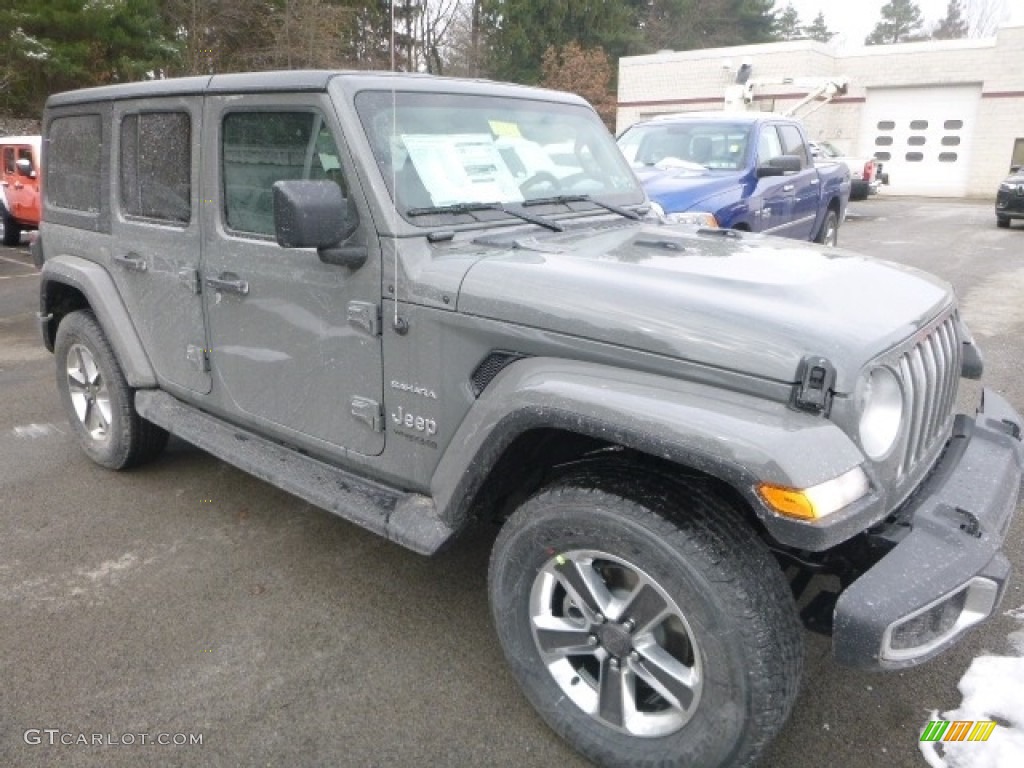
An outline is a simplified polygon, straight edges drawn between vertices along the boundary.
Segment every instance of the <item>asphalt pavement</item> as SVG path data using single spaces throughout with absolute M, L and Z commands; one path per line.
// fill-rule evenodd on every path
M 425 559 L 304 503 L 176 440 L 154 465 L 117 474 L 94 466 L 76 446 L 59 405 L 52 356 L 40 345 L 35 324 L 38 281 L 25 245 L 0 252 L 0 766 L 316 766 L 420 768 L 426 766 L 582 766 L 586 763 L 547 729 L 525 701 L 505 667 L 486 605 L 486 567 L 493 531 L 475 529 L 444 555 Z M 1008 652 L 1007 635 L 1022 625 L 1005 612 L 1024 606 L 1024 578 L 1018 576 L 997 616 L 953 651 L 919 668 L 894 674 L 867 674 L 835 665 L 826 639 L 808 634 L 808 660 L 801 696 L 791 719 L 761 762 L 766 766 L 919 767 L 925 765 L 916 743 L 933 710 L 952 709 L 961 701 L 956 686 L 974 655 Z M 986 354 L 986 382 L 1024 410 L 1024 383 L 1019 375 L 1024 315 L 1024 226 L 996 229 L 991 203 L 880 197 L 854 204 L 840 232 L 841 246 L 938 273 L 957 288 L 965 317 Z M 1024 514 L 1018 512 L 1007 548 L 1018 574 L 1024 573 Z M 965 408 L 979 390 L 971 383 L 961 391 Z

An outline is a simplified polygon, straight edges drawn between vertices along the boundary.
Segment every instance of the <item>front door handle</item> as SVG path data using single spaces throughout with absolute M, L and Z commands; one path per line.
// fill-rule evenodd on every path
M 783 191 L 788 192 L 792 191 L 796 188 L 791 184 L 787 184 L 782 187 Z
M 129 253 L 125 255 L 115 255 L 111 258 L 115 263 L 131 271 L 146 272 L 148 268 L 148 264 L 142 256 L 134 253 Z
M 239 279 L 234 273 L 227 272 L 222 274 L 215 278 L 209 277 L 205 278 L 205 281 L 208 286 L 216 290 L 229 293 L 233 293 L 244 296 L 249 293 L 249 285 L 247 281 Z

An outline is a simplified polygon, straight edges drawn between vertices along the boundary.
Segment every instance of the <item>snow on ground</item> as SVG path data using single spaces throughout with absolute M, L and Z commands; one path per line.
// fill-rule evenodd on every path
M 957 709 L 941 713 L 933 711 L 929 717 L 933 720 L 994 720 L 998 723 L 987 742 L 919 742 L 919 747 L 925 759 L 932 768 L 1006 768 L 1024 766 L 1024 628 L 1010 634 L 1008 638 L 1014 655 L 1006 656 L 987 655 L 974 658 L 958 686 L 963 698 Z M 1007 616 L 1024 621 L 1024 606 L 1005 612 Z

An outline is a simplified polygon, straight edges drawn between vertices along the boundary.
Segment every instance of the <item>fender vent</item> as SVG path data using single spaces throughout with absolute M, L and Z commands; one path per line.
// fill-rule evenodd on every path
M 479 397 L 493 379 L 508 365 L 527 356 L 522 354 L 508 351 L 493 351 L 477 367 L 470 377 L 471 387 L 475 397 Z

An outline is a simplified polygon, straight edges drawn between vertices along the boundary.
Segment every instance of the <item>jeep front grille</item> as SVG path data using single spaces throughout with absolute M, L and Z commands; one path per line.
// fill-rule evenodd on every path
M 909 427 L 904 452 L 899 469 L 900 476 L 905 476 L 925 457 L 931 454 L 931 448 L 947 435 L 956 399 L 962 362 L 962 352 L 956 313 L 951 313 L 925 337 L 899 358 L 899 369 L 904 388 L 904 400 L 906 411 L 909 415 Z

